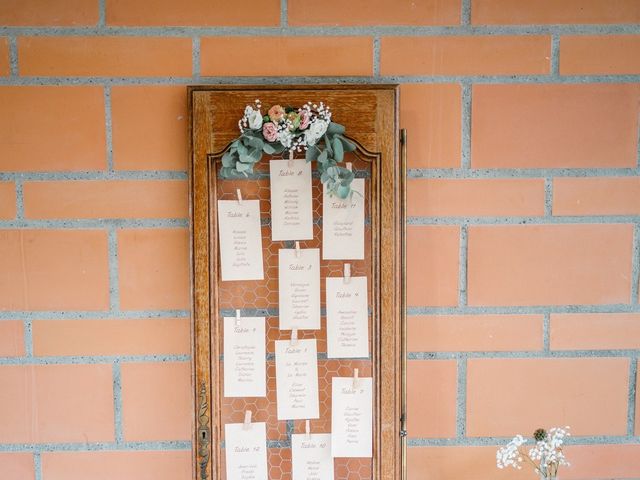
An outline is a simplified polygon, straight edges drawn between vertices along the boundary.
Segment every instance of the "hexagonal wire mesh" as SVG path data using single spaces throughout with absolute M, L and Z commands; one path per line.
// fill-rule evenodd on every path
M 221 376 L 216 393 L 219 397 L 221 407 L 219 425 L 243 422 L 245 410 L 252 410 L 252 421 L 266 423 L 268 450 L 268 475 L 270 480 L 291 480 L 291 433 L 304 433 L 305 420 L 278 420 L 276 410 L 276 386 L 274 353 L 276 340 L 290 339 L 290 331 L 278 330 L 278 250 L 282 248 L 294 248 L 294 241 L 280 242 L 271 240 L 270 216 L 270 193 L 268 173 L 268 159 L 266 155 L 256 169 L 256 173 L 249 178 L 234 180 L 217 179 L 217 199 L 236 200 L 236 190 L 240 189 L 243 199 L 259 199 L 262 222 L 262 242 L 265 279 L 260 281 L 244 281 L 218 282 L 218 310 L 215 321 L 222 323 L 222 316 L 233 316 L 237 308 L 245 316 L 266 316 L 267 396 L 259 398 L 224 398 L 224 390 L 222 360 L 220 370 Z M 366 359 L 327 359 L 325 303 L 325 277 L 343 277 L 344 262 L 351 263 L 351 276 L 368 276 L 369 328 L 369 351 L 372 352 L 372 334 L 374 327 L 372 296 L 373 265 L 371 253 L 370 202 L 370 187 L 371 165 L 351 154 L 345 159 L 352 163 L 357 177 L 365 178 L 365 259 L 344 261 L 320 260 L 322 317 L 320 330 L 300 330 L 299 339 L 316 338 L 318 349 L 318 369 L 320 418 L 309 421 L 311 433 L 329 433 L 331 429 L 331 378 L 337 376 L 350 377 L 357 367 L 361 377 L 373 376 L 374 364 L 370 357 Z M 334 463 L 334 476 L 336 480 L 367 480 L 372 478 L 373 458 L 335 458 Z M 312 180 L 314 235 L 312 240 L 300 241 L 300 248 L 322 248 L 322 184 L 315 173 Z M 220 447 L 220 465 L 221 479 L 226 480 L 223 441 Z M 223 337 L 211 341 L 219 341 L 219 351 L 223 353 Z M 224 427 L 219 436 L 224 441 Z

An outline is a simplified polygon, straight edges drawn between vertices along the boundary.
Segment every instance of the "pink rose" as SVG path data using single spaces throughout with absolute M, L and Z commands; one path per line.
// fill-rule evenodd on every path
M 282 106 L 278 105 L 274 105 L 269 109 L 268 114 L 272 122 L 277 123 L 284 117 L 285 113 L 284 109 Z
M 263 126 L 263 130 L 262 128 L 264 138 L 269 142 L 273 142 L 277 140 L 278 134 L 278 130 L 276 124 L 272 122 L 266 122 Z
M 300 119 L 299 130 L 303 130 L 307 128 L 310 122 L 310 116 L 308 111 L 307 110 L 301 109 L 299 113 L 300 117 Z

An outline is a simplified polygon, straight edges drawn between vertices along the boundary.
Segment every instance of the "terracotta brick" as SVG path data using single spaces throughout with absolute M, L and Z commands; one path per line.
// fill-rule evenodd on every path
M 18 41 L 18 53 L 20 61 L 20 74 L 27 76 L 117 76 L 142 77 L 165 76 L 175 76 L 192 77 L 192 42 L 190 38 L 164 37 L 88 37 L 21 37 Z
M 506 226 L 470 227 L 468 241 L 468 300 L 470 305 L 540 305 L 609 304 L 628 303 L 630 299 L 631 258 L 633 233 L 631 225 L 522 225 Z
M 189 363 L 156 363 L 122 364 L 123 427 L 125 440 L 130 441 L 159 440 L 187 440 L 191 438 L 191 371 Z
M 542 349 L 542 315 L 447 315 L 437 316 L 409 316 L 408 321 L 408 351 L 427 352 L 484 351 L 509 351 L 518 350 L 533 351 Z
M 454 437 L 456 433 L 457 366 L 455 360 L 410 360 L 407 369 L 408 396 L 407 401 L 407 417 L 409 436 L 415 438 Z
M 620 444 L 622 445 L 570 445 L 565 448 L 566 455 L 571 463 L 571 467 L 562 470 L 562 478 L 569 480 L 583 480 L 587 479 L 594 480 L 606 478 L 613 479 L 638 478 L 640 474 L 640 445 L 630 445 Z
M 33 454 L 29 453 L 0 453 L 0 472 L 2 472 L 4 477 L 11 480 L 32 480 L 35 478 Z
M 574 23 L 581 24 L 636 23 L 640 21 L 640 8 L 635 0 L 537 0 L 533 2 L 518 0 L 472 0 L 471 9 L 471 19 L 473 24 L 567 24 Z
M 545 74 L 550 72 L 550 36 L 462 36 L 420 37 L 406 36 L 404 37 L 384 37 L 381 41 L 381 50 L 380 69 L 382 75 L 498 75 L 521 74 Z
M 0 393 L 0 443 L 94 442 L 114 440 L 112 370 L 110 365 L 0 365 L 0 384 L 4 385 Z
M 330 76 L 341 75 L 360 76 L 373 75 L 373 42 L 371 37 L 260 37 L 210 37 L 201 39 L 201 70 L 203 75 L 214 76 Z
M 99 3 L 91 0 L 5 0 L 0 3 L 0 24 L 8 26 L 85 26 L 96 25 L 99 17 Z
M 80 452 L 47 452 L 42 454 L 42 466 L 43 478 L 50 480 L 83 480 L 87 478 L 99 479 L 144 480 L 187 480 L 191 478 L 191 451 L 168 451 L 102 451 Z
M 0 181 L 0 219 L 14 219 L 16 216 L 16 197 L 15 182 L 6 182 Z
M 0 93 L 0 171 L 42 171 L 99 170 L 106 168 L 105 123 L 103 88 L 88 86 L 2 86 Z
M 448 226 L 413 226 L 408 228 L 407 241 L 407 297 L 409 306 L 450 306 L 457 305 L 458 301 L 459 242 L 459 228 Z
M 554 168 L 635 167 L 637 159 L 638 103 L 640 99 L 640 84 L 563 84 L 531 85 L 477 85 L 473 87 L 472 102 L 472 167 L 477 168 Z
M 587 350 L 610 349 L 640 349 L 640 314 L 626 313 L 606 313 L 604 314 L 551 314 L 550 345 L 553 350 Z
M 402 84 L 400 90 L 400 116 L 401 128 L 406 128 L 408 137 L 407 150 L 409 168 L 459 168 L 461 161 L 461 94 L 459 85 L 449 84 Z
M 544 203 L 545 199 L 544 184 L 543 179 L 410 179 L 407 184 L 407 211 L 409 216 L 451 216 L 455 217 L 508 216 L 539 216 L 544 214 Z
M 102 218 L 186 218 L 188 214 L 188 188 L 186 180 L 142 180 L 140 181 L 48 181 L 26 182 L 24 186 L 24 199 L 25 217 L 32 219 Z
M 121 308 L 127 310 L 162 309 L 189 309 L 189 252 L 188 233 L 186 229 L 178 229 L 149 229 L 119 230 L 118 235 L 118 254 Z
M 573 435 L 626 435 L 629 358 L 509 359 L 469 359 L 467 365 L 467 435 L 472 436 L 512 436 L 518 433 L 525 433 L 539 426 L 570 425 Z
M 616 178 L 612 177 L 588 178 L 554 178 L 553 183 L 553 215 L 640 215 L 640 178 L 635 177 Z
M 497 446 L 466 447 L 462 446 L 449 446 L 445 447 L 413 447 L 408 449 L 408 480 L 423 480 L 427 471 L 430 478 L 446 480 L 523 480 L 532 479 L 533 473 L 525 464 L 522 469 L 497 470 L 495 457 Z M 640 445 L 569 445 L 563 449 L 572 466 L 560 468 L 560 478 L 570 480 L 589 480 L 637 478 L 640 473 Z M 530 433 L 523 429 L 522 434 Z
M 107 248 L 107 235 L 105 231 L 82 230 L 20 230 L 0 230 L 0 309 L 9 310 L 103 310 L 109 307 L 109 278 Z
M 303 26 L 359 26 L 396 25 L 459 25 L 461 8 L 459 0 L 422 0 L 418 2 L 407 0 L 359 0 L 349 2 L 349 15 L 335 14 L 344 8 L 344 4 L 339 0 L 326 0 L 321 3 L 315 3 L 302 0 L 288 0 L 288 25 Z
M 241 8 L 230 2 L 212 2 L 205 0 L 185 0 L 178 4 L 169 0 L 107 0 L 106 9 L 106 21 L 108 25 L 129 26 L 275 26 L 280 24 L 280 0 L 248 0 L 243 3 Z
M 409 480 L 423 480 L 427 479 L 448 480 L 531 480 L 532 472 L 523 468 L 522 470 L 510 469 L 506 471 L 501 471 L 496 468 L 496 446 L 445 446 L 443 447 L 412 447 L 408 449 L 407 460 L 407 471 Z M 566 470 L 561 472 L 563 478 Z
M 562 36 L 560 42 L 560 75 L 609 74 L 640 74 L 640 35 L 581 36 Z
M 7 37 L 0 37 L 0 76 L 8 76 L 10 73 L 9 46 L 9 42 Z
M 187 170 L 187 95 L 183 86 L 118 86 L 112 88 L 112 110 L 113 158 L 115 168 L 121 170 Z
M 185 318 L 157 318 L 159 319 L 95 320 L 42 320 L 33 322 L 33 343 L 34 355 L 43 356 L 86 355 L 143 355 L 166 354 L 188 354 L 190 350 L 190 337 L 189 320 Z
M 19 356 L 23 355 L 25 351 L 24 344 L 24 327 L 22 321 L 12 320 L 0 320 L 0 357 L 6 356 L 7 357 Z

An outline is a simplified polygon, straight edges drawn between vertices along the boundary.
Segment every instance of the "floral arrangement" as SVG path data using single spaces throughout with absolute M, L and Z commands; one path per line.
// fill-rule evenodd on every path
M 529 462 L 541 479 L 549 480 L 557 478 L 557 473 L 560 466 L 569 466 L 562 449 L 565 437 L 570 436 L 569 426 L 563 428 L 557 427 L 552 428 L 547 431 L 541 428 L 536 430 L 533 435 L 534 445 L 529 449 L 528 453 L 521 447 L 528 442 L 521 435 L 517 435 L 506 445 L 498 449 L 496 456 L 497 467 L 501 469 L 510 466 L 521 470 L 524 459 Z
M 273 155 L 288 151 L 291 159 L 296 152 L 305 152 L 306 161 L 316 161 L 322 183 L 326 185 L 329 193 L 345 199 L 351 194 L 351 183 L 355 175 L 348 169 L 337 165 L 343 161 L 345 152 L 355 151 L 356 146 L 344 136 L 345 127 L 332 121 L 330 107 L 321 102 L 317 104 L 309 102 L 299 108 L 274 105 L 269 108 L 266 115 L 262 115 L 262 105 L 260 100 L 255 100 L 254 104 L 246 106 L 243 117 L 238 121 L 240 136 L 232 142 L 222 158 L 222 166 L 220 172 L 221 178 L 236 178 L 240 175 L 247 175 L 253 172 L 254 165 L 261 160 L 263 153 Z

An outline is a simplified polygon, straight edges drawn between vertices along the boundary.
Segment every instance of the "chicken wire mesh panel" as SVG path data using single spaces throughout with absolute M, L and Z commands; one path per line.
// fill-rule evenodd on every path
M 241 192 L 243 200 L 259 200 L 262 225 L 262 239 L 264 279 L 253 281 L 217 281 L 217 311 L 214 318 L 218 325 L 219 336 L 211 341 L 217 342 L 222 355 L 219 362 L 220 377 L 216 393 L 220 403 L 219 419 L 221 443 L 219 447 L 220 477 L 226 480 L 224 441 L 224 425 L 228 423 L 243 423 L 246 409 L 252 411 L 252 422 L 266 422 L 268 457 L 268 476 L 270 480 L 291 480 L 291 434 L 305 432 L 305 420 L 278 420 L 276 408 L 275 340 L 290 340 L 292 331 L 278 329 L 278 251 L 283 248 L 295 248 L 295 241 L 271 241 L 271 207 L 268 159 L 266 155 L 250 177 L 238 179 L 222 179 L 215 175 L 216 197 L 210 200 L 237 200 L 237 189 Z M 373 282 L 372 237 L 370 213 L 371 164 L 350 154 L 346 160 L 352 163 L 356 177 L 365 178 L 365 260 L 320 260 L 321 328 L 317 330 L 299 330 L 298 339 L 316 339 L 318 355 L 318 382 L 320 418 L 310 420 L 310 433 L 331 433 L 331 382 L 333 377 L 351 377 L 357 367 L 360 377 L 374 376 L 373 348 L 375 321 L 372 286 Z M 351 276 L 367 276 L 369 318 L 369 359 L 327 359 L 325 279 L 329 277 L 343 277 L 345 263 L 351 264 Z M 235 316 L 236 309 L 244 316 L 264 316 L 266 320 L 266 397 L 224 397 L 224 345 L 223 316 Z M 336 480 L 370 480 L 373 475 L 373 458 L 335 458 L 334 463 L 334 476 Z M 315 173 L 312 179 L 313 239 L 299 241 L 300 248 L 319 248 L 322 252 L 322 183 Z

